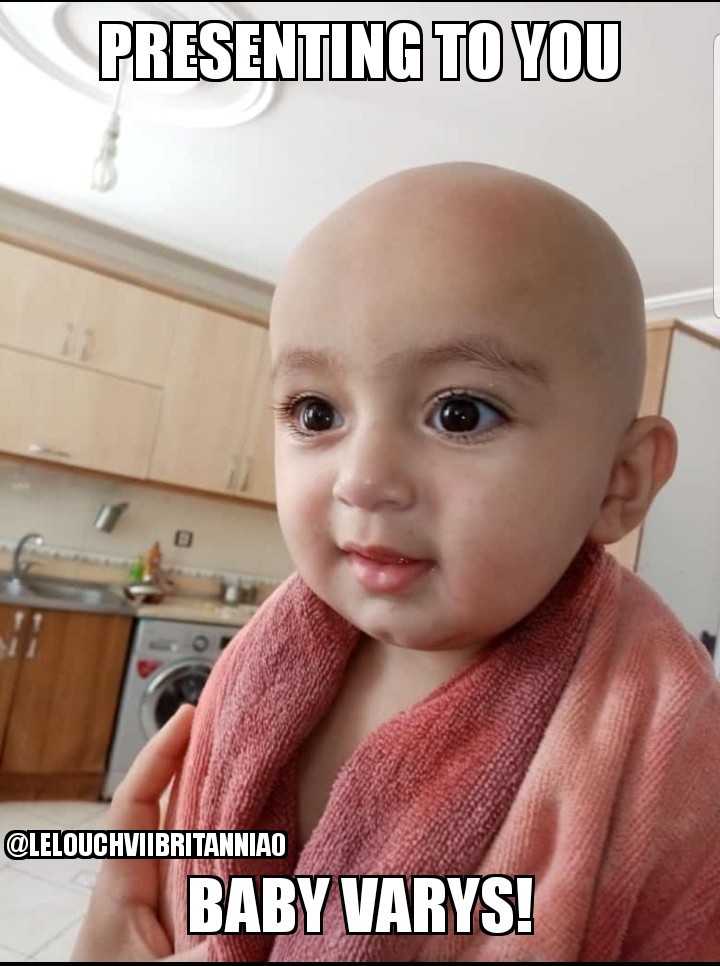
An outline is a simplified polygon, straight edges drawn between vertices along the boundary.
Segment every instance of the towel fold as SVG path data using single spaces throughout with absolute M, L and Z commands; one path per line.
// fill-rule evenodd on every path
M 325 811 L 303 849 L 298 846 L 298 755 L 306 738 L 332 705 L 361 632 L 325 604 L 295 572 L 270 596 L 220 657 L 200 698 L 187 757 L 173 789 L 166 825 L 170 828 L 287 830 L 287 858 L 243 860 L 175 860 L 163 864 L 162 916 L 179 952 L 205 937 L 187 936 L 186 876 L 371 875 L 534 875 L 534 934 L 489 935 L 480 930 L 476 914 L 473 935 L 348 935 L 336 879 L 323 912 L 323 936 L 305 935 L 302 904 L 298 902 L 298 930 L 288 935 L 219 934 L 211 938 L 210 957 L 217 961 L 513 961 L 720 960 L 720 688 L 708 654 L 645 583 L 588 540 L 542 604 L 427 697 L 382 724 L 361 742 L 336 776 Z

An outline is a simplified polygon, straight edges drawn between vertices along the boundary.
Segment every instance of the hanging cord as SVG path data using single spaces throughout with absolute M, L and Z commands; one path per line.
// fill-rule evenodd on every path
M 117 182 L 117 170 L 114 163 L 117 152 L 117 144 L 120 132 L 120 121 L 119 108 L 127 71 L 127 59 L 123 59 L 120 64 L 119 71 L 119 77 L 112 110 L 108 124 L 103 136 L 99 153 L 94 164 L 91 185 L 93 189 L 103 192 L 111 190 Z

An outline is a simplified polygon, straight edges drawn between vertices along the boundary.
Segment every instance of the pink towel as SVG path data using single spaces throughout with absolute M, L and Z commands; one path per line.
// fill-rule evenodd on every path
M 265 602 L 219 660 L 202 695 L 185 764 L 174 789 L 166 826 L 175 828 L 282 829 L 289 833 L 289 855 L 284 859 L 173 861 L 164 863 L 163 917 L 179 951 L 204 938 L 186 935 L 186 875 L 240 875 L 535 875 L 534 934 L 488 935 L 476 923 L 470 935 L 347 935 L 336 879 L 323 914 L 324 936 L 305 935 L 302 905 L 298 902 L 298 931 L 289 935 L 216 935 L 211 941 L 211 959 L 245 961 L 582 961 L 720 959 L 720 689 L 707 650 L 686 632 L 658 595 L 600 548 L 587 542 L 543 603 L 494 642 L 489 654 L 467 666 L 421 701 L 381 725 L 358 746 L 335 780 L 325 812 L 299 855 L 297 843 L 297 755 L 304 741 L 332 703 L 360 632 L 320 600 L 295 573 Z

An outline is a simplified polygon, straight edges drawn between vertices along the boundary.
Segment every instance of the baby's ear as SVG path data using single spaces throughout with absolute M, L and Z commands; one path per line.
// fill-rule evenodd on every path
M 645 416 L 636 419 L 626 433 L 614 463 L 607 490 L 600 512 L 588 535 L 595 543 L 610 544 L 617 541 L 640 524 L 646 515 L 657 493 L 673 474 L 677 456 L 677 437 L 674 427 L 666 418 L 659 416 Z

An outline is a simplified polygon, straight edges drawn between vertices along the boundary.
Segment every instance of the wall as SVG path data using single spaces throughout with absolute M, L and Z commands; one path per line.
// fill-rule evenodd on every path
M 206 305 L 219 311 L 263 322 L 267 321 L 274 285 L 110 226 L 0 187 L 0 236 L 7 241 L 26 246 L 151 288 Z
M 176 492 L 143 484 L 95 477 L 66 469 L 0 455 L 0 544 L 15 543 L 25 532 L 36 531 L 42 533 L 49 547 L 117 558 L 134 558 L 149 547 L 155 539 L 160 541 L 166 566 L 219 574 L 237 574 L 282 580 L 295 569 L 285 547 L 274 509 Z M 101 503 L 126 501 L 131 504 L 110 534 L 100 531 L 93 524 Z M 177 529 L 193 530 L 194 538 L 192 548 L 178 548 L 172 544 Z

